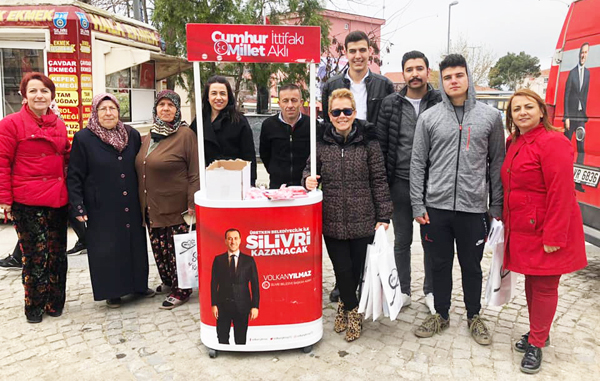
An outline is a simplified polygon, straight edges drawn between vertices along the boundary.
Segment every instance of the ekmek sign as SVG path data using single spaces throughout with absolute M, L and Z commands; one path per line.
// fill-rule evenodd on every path
M 284 63 L 320 63 L 320 27 L 306 26 L 241 25 L 213 24 L 187 24 L 187 49 L 189 61 L 212 62 L 261 62 Z

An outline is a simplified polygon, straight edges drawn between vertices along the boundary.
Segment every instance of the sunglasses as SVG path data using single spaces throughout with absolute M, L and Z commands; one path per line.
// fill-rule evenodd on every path
M 354 111 L 354 109 L 352 108 L 346 108 L 342 109 L 334 109 L 330 111 L 330 114 L 334 117 L 339 117 L 342 113 L 346 116 L 351 116 Z

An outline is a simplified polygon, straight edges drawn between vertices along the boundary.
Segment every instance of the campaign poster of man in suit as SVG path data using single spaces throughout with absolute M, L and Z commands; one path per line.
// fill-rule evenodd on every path
M 255 261 L 251 256 L 240 252 L 241 235 L 238 229 L 228 229 L 225 234 L 226 252 L 216 256 L 213 261 L 211 277 L 211 299 L 212 313 L 217 321 L 216 327 L 219 344 L 229 344 L 229 336 L 231 324 L 233 322 L 235 344 L 240 345 L 246 344 L 246 340 L 249 320 L 253 320 L 258 317 L 259 309 L 259 278 Z
M 585 66 L 589 50 L 589 43 L 586 42 L 581 45 L 579 53 L 579 63 L 569 72 L 565 88 L 564 109 L 564 116 L 563 120 L 564 124 L 566 136 L 570 141 L 575 133 L 577 142 L 577 156 L 576 163 L 583 165 L 584 157 L 585 124 L 588 120 L 586 111 L 589 86 L 590 82 L 590 71 Z M 576 184 L 576 190 L 583 192 L 581 184 Z

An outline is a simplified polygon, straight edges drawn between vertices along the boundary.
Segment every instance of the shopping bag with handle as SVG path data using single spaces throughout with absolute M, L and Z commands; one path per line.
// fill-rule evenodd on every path
M 373 311 L 371 293 L 372 286 L 371 279 L 371 272 L 370 259 L 371 251 L 373 248 L 373 244 L 368 244 L 367 249 L 365 263 L 363 274 L 362 284 L 361 289 L 361 295 L 359 303 L 359 308 L 358 312 L 364 314 L 365 319 L 371 317 Z
M 515 293 L 516 282 L 517 274 L 503 268 L 504 250 L 504 227 L 502 222 L 497 220 L 493 219 L 490 228 L 487 245 L 492 249 L 492 259 L 485 291 L 485 301 L 488 306 L 500 306 L 509 302 Z
M 199 284 L 198 279 L 198 265 L 197 250 L 196 233 L 193 222 L 190 226 L 190 231 L 187 233 L 173 235 L 176 259 L 177 273 L 178 287 L 182 289 L 197 288 Z
M 388 241 L 385 227 L 381 226 L 377 230 L 375 236 L 374 243 L 378 254 L 377 259 L 377 264 L 379 277 L 382 288 L 384 298 L 384 312 L 385 316 L 389 316 L 391 320 L 395 320 L 399 313 L 402 306 L 402 300 L 398 272 L 394 255 L 393 248 Z

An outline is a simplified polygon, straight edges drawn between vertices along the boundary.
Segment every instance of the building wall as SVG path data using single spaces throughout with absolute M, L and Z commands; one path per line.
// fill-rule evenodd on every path
M 547 85 L 548 83 L 550 69 L 546 69 L 541 71 L 541 75 L 535 79 L 531 77 L 524 80 L 520 87 L 528 88 L 535 92 L 543 98 L 541 99 L 545 99 Z
M 330 23 L 329 39 L 330 43 L 334 38 L 343 45 L 345 38 L 349 32 L 357 30 L 362 30 L 377 41 L 377 46 L 381 47 L 381 26 L 386 23 L 384 19 L 375 18 L 357 15 L 348 13 L 329 10 L 324 10 L 322 14 Z M 372 72 L 380 74 L 380 67 L 376 63 L 372 62 L 369 67 Z M 299 19 L 296 17 L 290 17 L 282 22 L 293 25 L 297 24 Z M 335 45 L 331 44 L 329 49 L 332 56 L 337 58 L 338 54 L 335 49 Z M 343 66 L 348 62 L 344 56 L 340 62 L 340 66 Z M 379 55 L 374 55 L 374 57 L 379 57 Z
M 340 12 L 326 10 L 323 15 L 331 22 L 329 36 L 330 42 L 334 37 L 339 43 L 343 44 L 345 38 L 349 32 L 357 30 L 364 31 L 368 36 L 373 36 L 379 47 L 381 47 L 381 27 L 385 22 L 385 20 L 375 18 L 367 17 Z M 372 72 L 380 74 L 380 67 L 374 62 L 372 62 L 369 67 Z M 331 56 L 337 56 L 333 43 L 330 47 Z M 379 55 L 374 55 L 374 57 L 379 58 Z M 347 62 L 344 58 L 343 65 Z

